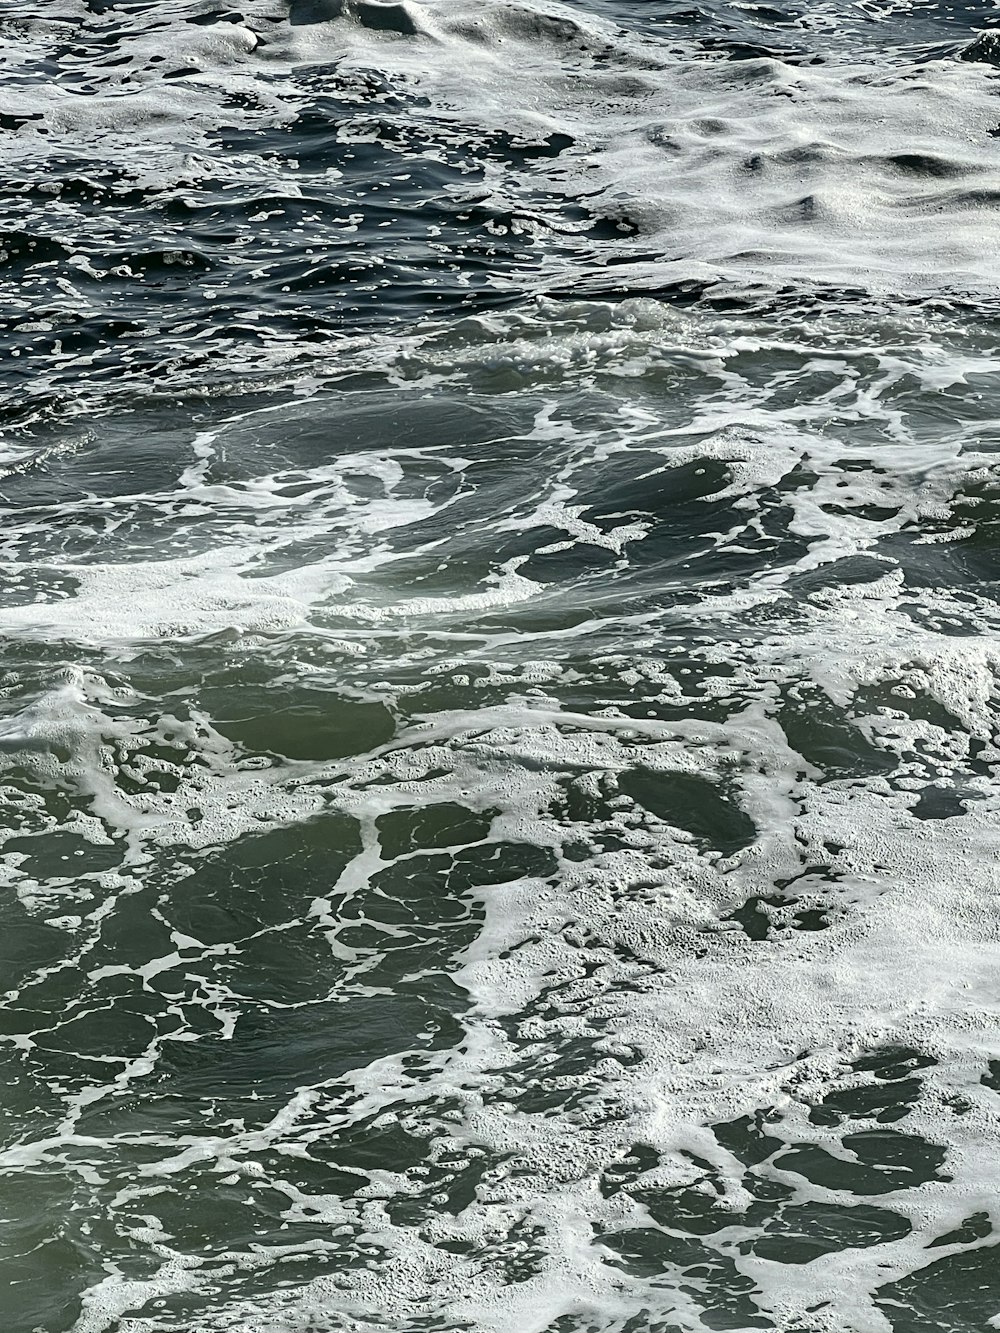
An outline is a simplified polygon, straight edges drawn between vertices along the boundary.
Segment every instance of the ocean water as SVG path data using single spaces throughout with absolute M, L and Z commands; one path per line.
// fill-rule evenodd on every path
M 1000 338 L 1000 15 L 989 3 L 818 0 L 65 0 L 0 0 L 0 786 L 0 1331 L 8 1333 L 984 1333 L 1000 1322 Z

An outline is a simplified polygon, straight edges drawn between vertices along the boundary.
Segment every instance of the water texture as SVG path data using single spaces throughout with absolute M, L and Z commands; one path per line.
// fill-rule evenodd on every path
M 0 0 L 0 785 L 0 1327 L 6 1333 L 978 1333 L 1000 1326 L 1000 998 L 1000 358 L 1000 18 L 991 6 L 878 0 L 425 0 Z

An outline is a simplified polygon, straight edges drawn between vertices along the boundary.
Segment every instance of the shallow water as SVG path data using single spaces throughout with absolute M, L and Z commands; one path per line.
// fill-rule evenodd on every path
M 743 1333 L 974 1333 L 1000 1326 L 998 1008 L 1000 372 L 1000 101 L 988 5 L 493 1 L 256 0 L 229 10 L 209 0 L 0 0 L 2 378 L 0 382 L 0 759 L 3 789 L 0 1205 L 4 1333 Z

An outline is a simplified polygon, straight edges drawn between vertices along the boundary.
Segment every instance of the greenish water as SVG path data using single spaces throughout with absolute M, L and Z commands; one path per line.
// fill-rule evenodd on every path
M 930 6 L 767 10 L 662 4 L 246 6 L 52 3 L 0 8 L 6 207 L 0 286 L 9 305 L 0 409 L 0 779 L 3 803 L 0 909 L 0 1325 L 6 1333 L 663 1333 L 763 1329 L 786 1333 L 986 1333 L 1000 1318 L 996 1252 L 998 704 L 995 77 L 988 62 L 961 58 L 991 14 Z

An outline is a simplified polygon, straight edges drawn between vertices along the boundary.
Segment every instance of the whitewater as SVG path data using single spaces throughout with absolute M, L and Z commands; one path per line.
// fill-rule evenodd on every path
M 1000 606 L 1000 14 L 990 5 L 875 0 L 245 0 L 0 0 L 0 1325 L 10 1333 L 978 1333 L 1000 1327 Z

